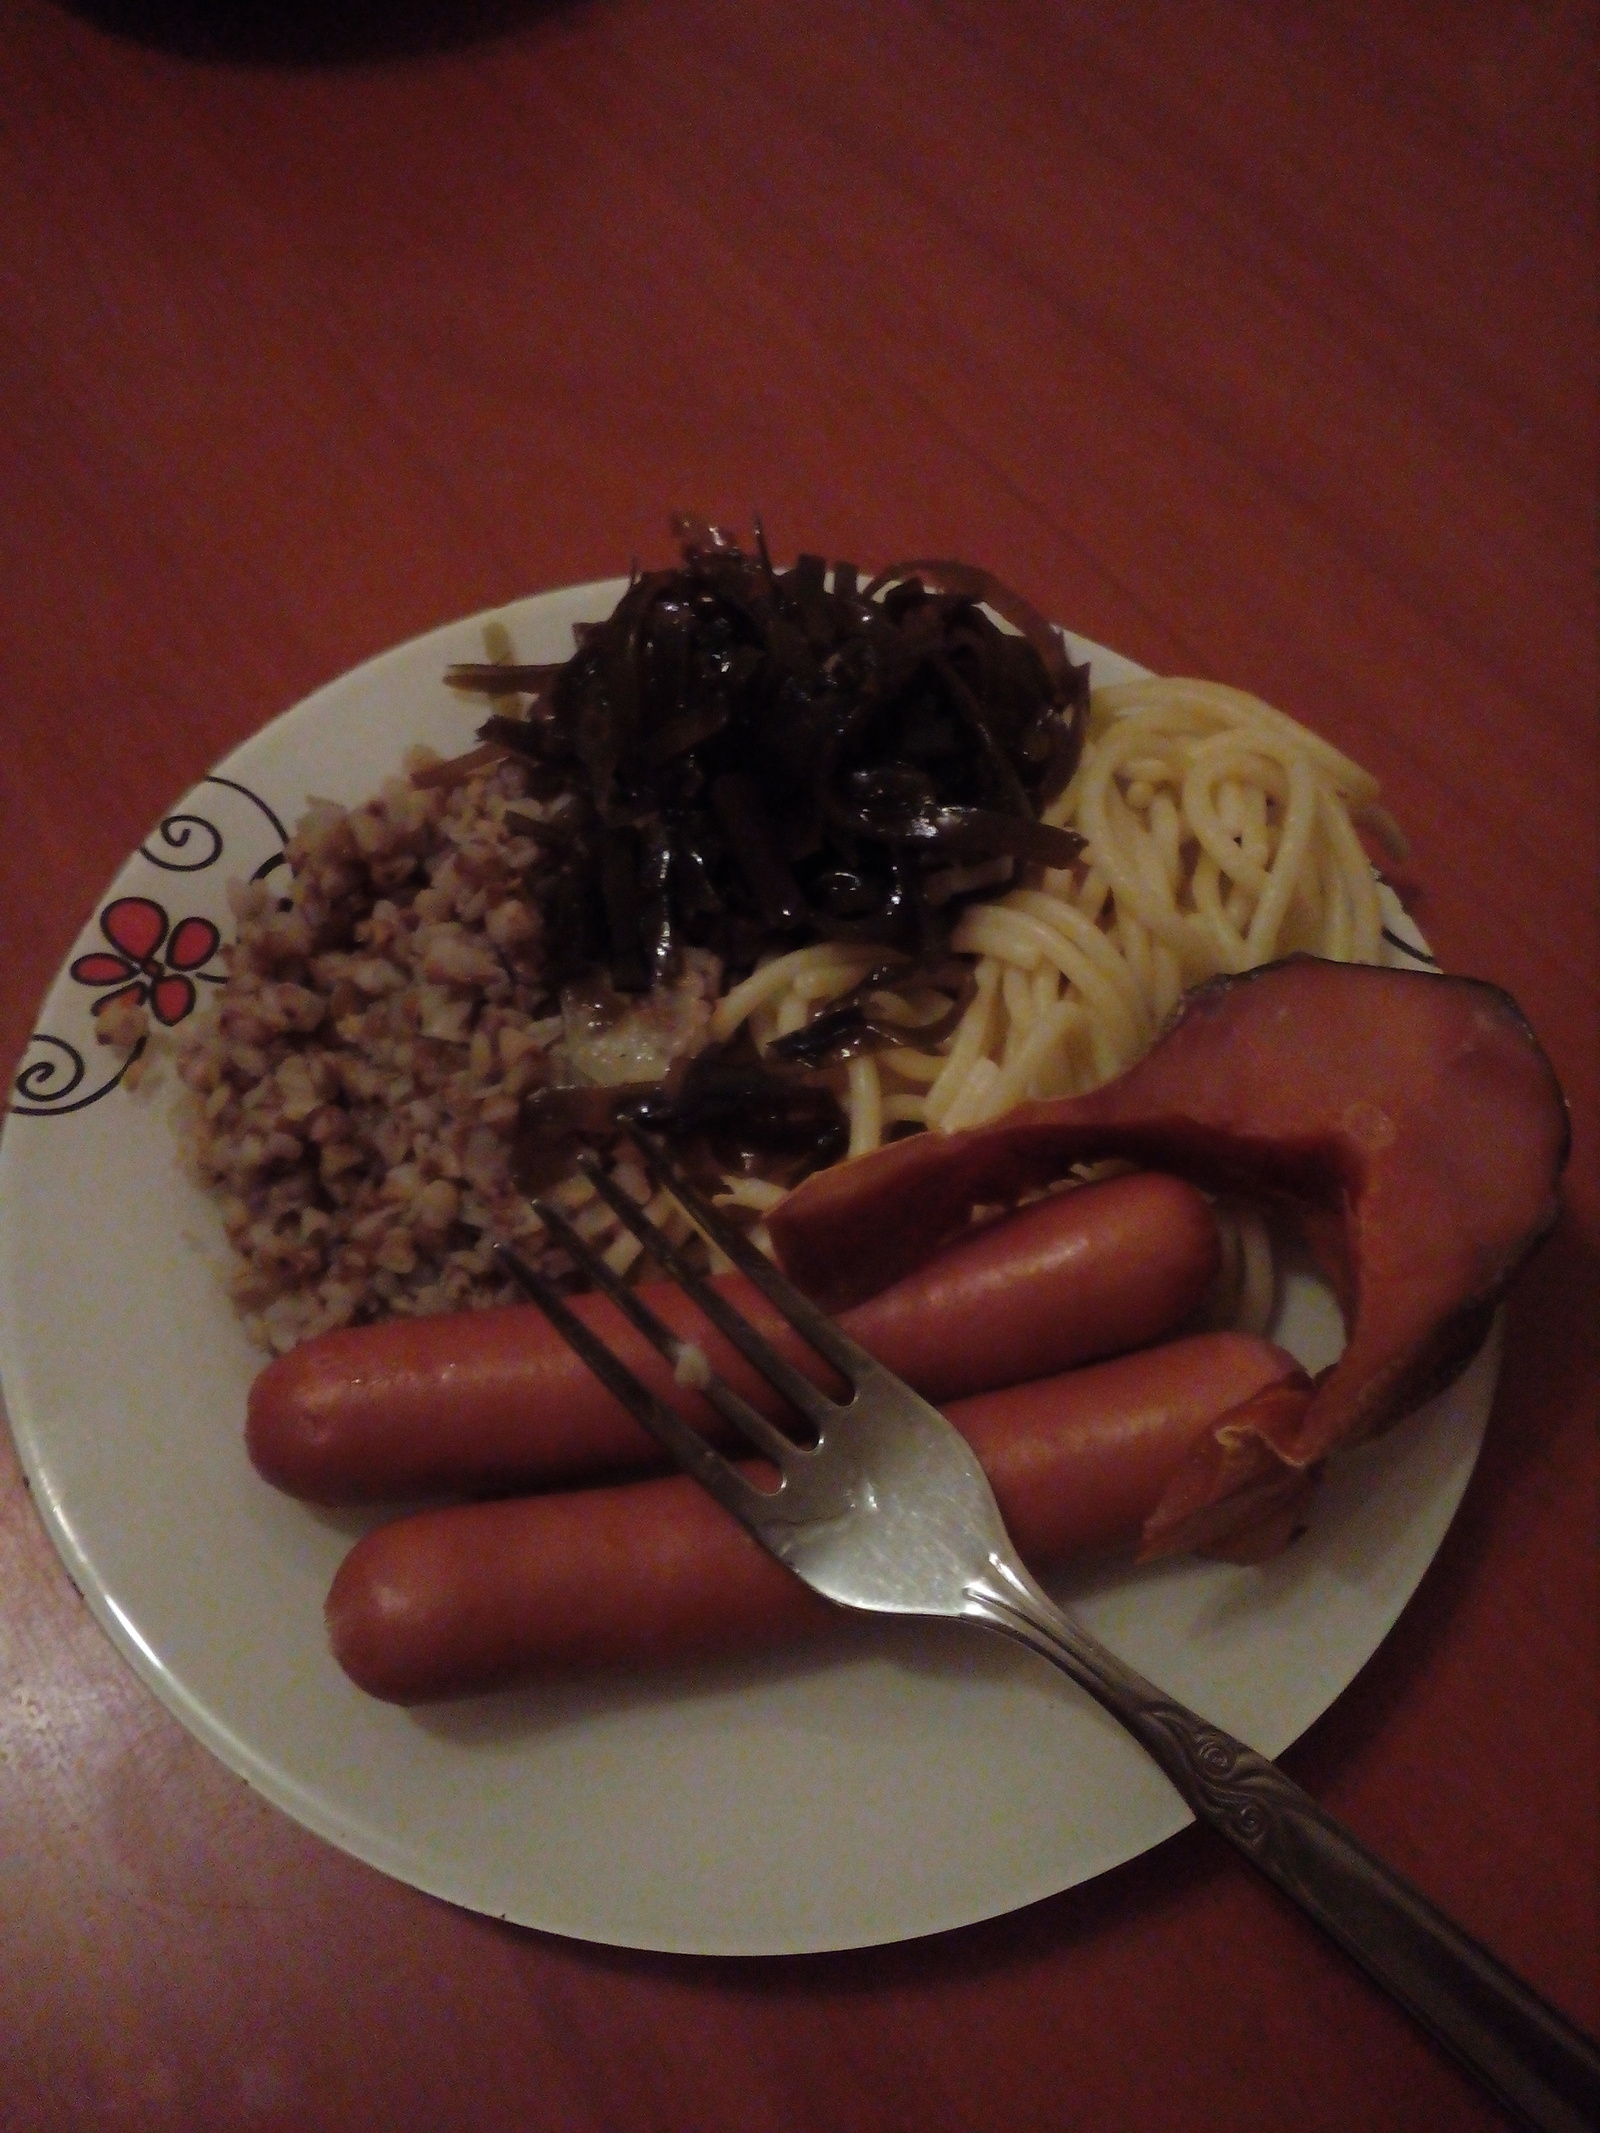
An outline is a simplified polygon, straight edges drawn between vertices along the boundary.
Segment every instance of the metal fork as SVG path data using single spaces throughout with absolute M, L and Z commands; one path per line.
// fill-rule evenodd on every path
M 1298 1904 L 1508 2107 L 1541 2133 L 1592 2133 L 1600 2123 L 1600 2048 L 1297 1788 L 1273 1763 L 1155 1688 L 1062 1612 L 1020 1563 L 984 1474 L 959 1431 L 813 1306 L 639 1134 L 634 1141 L 650 1175 L 852 1389 L 838 1402 L 770 1347 L 592 1158 L 582 1164 L 597 1192 L 703 1313 L 805 1421 L 811 1440 L 799 1443 L 718 1378 L 699 1349 L 669 1330 L 548 1203 L 533 1202 L 548 1231 L 694 1389 L 776 1469 L 775 1485 L 765 1489 L 725 1458 L 684 1418 L 652 1394 L 565 1304 L 557 1288 L 505 1246 L 499 1259 L 585 1361 L 672 1458 L 809 1587 L 849 1609 L 971 1622 L 1020 1642 L 1062 1670 L 1118 1720 L 1153 1757 L 1193 1811 Z

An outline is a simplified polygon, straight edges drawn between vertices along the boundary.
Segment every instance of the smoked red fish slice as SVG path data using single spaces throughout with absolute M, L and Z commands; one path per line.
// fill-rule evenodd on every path
M 1307 1402 L 1218 1434 L 1144 1536 L 1147 1554 L 1205 1544 L 1221 1500 L 1261 1485 L 1270 1466 L 1308 1473 L 1336 1447 L 1361 1441 L 1449 1383 L 1477 1351 L 1504 1288 L 1554 1223 L 1570 1135 L 1565 1101 L 1549 1061 L 1511 997 L 1481 981 L 1296 958 L 1204 984 L 1185 998 L 1154 1048 L 1119 1079 L 1082 1097 L 1028 1103 L 989 1126 L 951 1135 L 923 1134 L 808 1179 L 769 1220 L 785 1269 L 826 1307 L 837 1309 L 899 1276 L 963 1226 L 975 1208 L 1007 1203 L 1063 1177 L 1075 1163 L 1115 1155 L 1175 1171 L 1210 1187 L 1257 1196 L 1292 1211 L 1335 1289 L 1345 1316 L 1348 1346 Z

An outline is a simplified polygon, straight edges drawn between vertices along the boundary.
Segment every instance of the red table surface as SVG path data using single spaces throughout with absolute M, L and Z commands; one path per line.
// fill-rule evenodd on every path
M 1600 2023 L 1596 1962 L 1593 147 L 1593 9 L 1552 0 L 1042 3 L 969 0 L 601 0 L 337 13 L 126 4 L 151 41 L 37 0 L 13 0 L 0 25 L 0 926 L 0 1060 L 20 1057 L 35 1004 L 107 879 L 172 798 L 277 710 L 369 653 L 464 611 L 666 555 L 665 515 L 680 503 L 863 563 L 920 553 L 980 559 L 1073 626 L 1158 668 L 1230 679 L 1308 719 L 1374 769 L 1413 840 L 1418 913 L 1446 965 L 1505 983 L 1531 1015 L 1570 1091 L 1577 1137 L 1566 1217 L 1513 1300 L 1502 1388 L 1481 1465 L 1433 1570 L 1382 1651 L 1285 1763 L 1300 1781 L 1582 2023 Z M 116 1656 L 67 1582 L 0 1435 L 0 2122 L 7 2130 L 730 2129 L 1479 2129 L 1499 2113 L 1275 1895 L 1194 1830 L 1126 1868 L 1016 1916 L 927 1942 L 824 1958 L 703 1962 L 578 1945 L 459 1912 L 352 1862 L 265 1805 L 181 1730 Z

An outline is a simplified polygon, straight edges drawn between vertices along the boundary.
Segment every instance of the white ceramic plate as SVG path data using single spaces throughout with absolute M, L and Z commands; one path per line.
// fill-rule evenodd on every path
M 418 739 L 452 752 L 469 744 L 475 713 L 441 684 L 447 662 L 482 656 L 482 617 L 403 645 L 321 690 L 242 747 L 167 816 L 118 876 L 45 1001 L 0 1145 L 0 1360 L 6 1403 L 36 1504 L 77 1586 L 129 1661 L 191 1732 L 277 1805 L 343 1849 L 424 1890 L 522 1924 L 605 1943 L 684 1952 L 757 1954 L 847 1948 L 930 1933 L 1008 1911 L 1124 1862 L 1182 1826 L 1188 1816 L 1150 1763 L 1079 1693 L 1025 1654 L 957 1628 L 848 1624 L 834 1648 L 786 1661 L 480 1700 L 414 1715 L 368 1700 L 333 1665 L 322 1634 L 321 1600 L 359 1520 L 310 1510 L 259 1482 L 242 1450 L 245 1391 L 261 1359 L 240 1332 L 216 1278 L 224 1247 L 214 1209 L 180 1177 L 167 1123 L 175 1082 L 158 1037 L 143 1087 L 119 1086 L 118 1055 L 94 1044 L 90 1006 L 142 952 L 172 1016 L 219 971 L 203 920 L 227 932 L 226 882 L 272 868 L 308 794 L 360 800 Z M 1268 1753 L 1280 1753 L 1346 1686 L 1393 1623 L 1432 1558 L 1469 1477 L 1491 1398 L 1495 1362 L 1487 1353 L 1449 1395 L 1332 1476 L 1305 1541 L 1263 1570 L 1184 1562 L 1062 1587 L 1094 1629 L 1156 1681 Z M 504 612 L 522 658 L 566 657 L 572 621 L 609 612 L 616 583 L 544 594 Z M 1339 1326 L 1325 1291 L 1302 1278 L 1290 1282 L 1281 1334 L 1314 1367 L 1337 1352 Z M 1075 641 L 1101 681 L 1141 672 L 1113 654 Z

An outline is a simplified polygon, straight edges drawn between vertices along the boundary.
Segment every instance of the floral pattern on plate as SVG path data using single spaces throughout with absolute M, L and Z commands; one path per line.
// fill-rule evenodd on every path
M 128 1047 L 103 1044 L 98 1019 L 109 1010 L 146 1008 L 159 1026 L 171 1029 L 188 1017 L 200 1001 L 199 984 L 221 984 L 226 971 L 213 967 L 232 924 L 227 893 L 231 881 L 263 879 L 284 863 L 288 832 L 274 809 L 248 786 L 213 773 L 164 818 L 124 868 L 111 894 L 81 936 L 68 968 L 81 991 L 58 1008 L 55 1026 L 34 1031 L 14 1079 L 9 1109 L 13 1116 L 62 1117 L 82 1112 L 121 1086 L 148 1046 L 148 1035 Z M 186 876 L 179 915 L 173 913 L 161 874 Z M 140 891 L 162 887 L 168 900 Z

